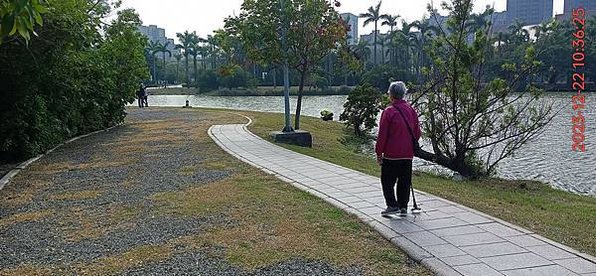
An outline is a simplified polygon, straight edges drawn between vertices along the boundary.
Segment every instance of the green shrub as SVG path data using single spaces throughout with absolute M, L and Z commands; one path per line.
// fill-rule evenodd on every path
M 219 83 L 217 74 L 213 71 L 209 70 L 208 71 L 204 71 L 200 73 L 198 81 L 198 85 L 200 89 L 200 91 L 208 92 L 209 91 L 216 90 L 218 89 L 220 84 Z
M 383 93 L 381 93 L 369 84 L 366 84 L 355 87 L 348 96 L 347 102 L 344 105 L 344 111 L 340 116 L 340 120 L 344 122 L 347 127 L 354 127 L 354 134 L 359 137 L 366 136 L 370 130 L 377 126 L 376 119 L 383 107 L 382 105 Z
M 111 24 L 101 30 L 97 28 L 99 17 L 107 17 L 110 12 L 109 7 L 104 7 L 96 14 L 88 14 L 90 2 L 81 0 L 49 0 L 49 12 L 44 14 L 44 24 L 36 30 L 37 36 L 32 36 L 28 47 L 20 40 L 14 40 L 0 45 L 0 97 L 4 100 L 0 101 L 0 156 L 11 156 L 17 160 L 39 154 L 71 137 L 107 127 L 122 122 L 125 115 L 125 105 L 133 101 L 140 81 L 148 77 L 148 70 L 143 51 L 147 40 L 136 31 L 140 21 L 132 10 L 122 10 Z

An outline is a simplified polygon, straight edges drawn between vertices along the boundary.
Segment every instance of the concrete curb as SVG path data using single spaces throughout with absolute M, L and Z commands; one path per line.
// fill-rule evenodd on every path
M 23 162 L 10 171 L 0 179 L 0 190 L 2 190 L 5 186 L 9 184 L 12 179 L 20 172 L 36 161 L 48 154 L 65 145 L 80 139 L 102 132 L 106 132 L 111 130 L 114 128 L 124 125 L 125 124 L 121 123 L 111 127 L 101 130 L 96 131 L 86 134 L 72 138 L 58 145 L 42 154 L 27 160 Z

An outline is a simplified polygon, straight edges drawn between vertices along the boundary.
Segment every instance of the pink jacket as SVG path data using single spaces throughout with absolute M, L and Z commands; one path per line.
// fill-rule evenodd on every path
M 418 116 L 413 108 L 404 100 L 395 100 L 392 106 L 387 107 L 382 114 L 379 129 L 378 137 L 375 149 L 377 156 L 382 156 L 388 159 L 413 159 L 414 155 L 414 150 L 413 141 L 411 136 L 400 113 L 395 108 L 400 109 L 409 125 L 416 140 L 420 139 L 421 133 Z

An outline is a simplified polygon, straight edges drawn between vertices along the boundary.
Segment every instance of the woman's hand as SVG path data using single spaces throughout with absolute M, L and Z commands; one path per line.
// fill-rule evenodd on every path
M 377 156 L 377 160 L 376 160 L 378 165 L 380 166 L 384 163 L 383 162 L 382 156 Z

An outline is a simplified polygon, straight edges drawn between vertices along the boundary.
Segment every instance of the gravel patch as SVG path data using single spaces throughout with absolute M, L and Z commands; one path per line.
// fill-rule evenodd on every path
M 225 258 L 225 248 L 192 249 L 170 243 L 176 238 L 195 235 L 214 227 L 234 227 L 236 222 L 222 214 L 211 214 L 205 217 L 189 218 L 155 215 L 155 203 L 149 198 L 156 193 L 167 192 L 178 192 L 190 187 L 209 184 L 229 177 L 232 172 L 224 170 L 210 170 L 198 165 L 205 159 L 190 127 L 177 128 L 173 126 L 157 133 L 144 132 L 137 122 L 172 120 L 172 125 L 187 124 L 194 127 L 203 119 L 194 112 L 158 110 L 145 110 L 129 109 L 126 125 L 76 141 L 60 148 L 40 160 L 25 170 L 11 183 L 11 187 L 0 192 L 0 198 L 11 199 L 20 194 L 33 191 L 33 197 L 26 203 L 10 205 L 0 201 L 0 220 L 16 214 L 49 211 L 55 215 L 0 226 L 0 271 L 29 265 L 50 268 L 67 268 L 124 253 L 141 246 L 158 246 L 167 244 L 175 247 L 171 258 L 160 261 L 149 261 L 142 266 L 123 272 L 128 275 L 362 275 L 361 271 L 356 268 L 338 268 L 322 262 L 294 259 L 252 271 L 246 271 L 227 262 Z M 175 135 L 176 141 L 145 139 L 139 143 L 138 153 L 123 153 L 118 150 L 119 143 L 150 137 L 150 135 Z M 109 216 L 118 208 L 132 212 L 123 216 L 123 221 L 115 220 Z M 58 171 L 56 164 L 68 164 L 71 168 Z M 217 255 L 208 250 L 217 250 Z M 41 183 L 51 183 L 44 187 Z

